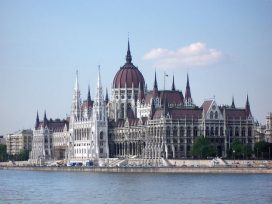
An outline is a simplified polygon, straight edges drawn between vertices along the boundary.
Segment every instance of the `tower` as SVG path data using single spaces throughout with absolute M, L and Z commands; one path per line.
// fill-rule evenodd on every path
M 72 124 L 76 121 L 80 120 L 81 118 L 81 103 L 80 92 L 78 80 L 78 69 L 76 72 L 76 79 L 75 83 L 73 96 L 72 103 L 71 113 L 70 120 L 70 124 Z
M 185 98 L 185 106 L 193 106 L 193 101 L 191 95 L 190 86 L 188 72 L 187 74 L 187 81 L 186 85 Z
M 91 144 L 91 157 L 96 158 L 107 158 L 109 157 L 108 138 L 108 123 L 106 111 L 106 103 L 104 100 L 103 90 L 101 81 L 100 70 L 100 65 L 98 68 L 98 77 L 97 81 L 96 94 L 94 102 L 93 111 L 93 120 Z

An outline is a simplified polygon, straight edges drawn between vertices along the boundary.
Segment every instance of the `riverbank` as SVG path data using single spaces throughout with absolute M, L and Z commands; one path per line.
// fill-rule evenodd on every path
M 30 171 L 55 171 L 78 172 L 86 172 L 109 173 L 192 173 L 215 174 L 272 174 L 272 168 L 259 168 L 249 167 L 245 168 L 235 167 L 88 167 L 34 167 L 26 166 L 28 167 L 10 166 L 6 166 L 4 167 L 0 167 L 0 170 L 7 170 Z

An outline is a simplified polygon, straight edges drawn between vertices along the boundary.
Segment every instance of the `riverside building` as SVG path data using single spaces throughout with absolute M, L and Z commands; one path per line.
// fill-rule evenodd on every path
M 153 89 L 147 90 L 143 74 L 132 62 L 129 41 L 125 64 L 119 69 L 113 79 L 110 99 L 107 90 L 104 98 L 99 67 L 99 69 L 95 99 L 91 100 L 90 89 L 86 100 L 82 101 L 79 86 L 77 73 L 73 96 L 71 112 L 70 117 L 62 121 L 48 121 L 45 114 L 44 121 L 39 121 L 38 114 L 33 132 L 33 148 L 31 154 L 31 161 L 37 161 L 41 159 L 67 159 L 71 161 L 93 160 L 103 158 L 129 158 L 158 159 L 162 158 L 171 159 L 191 158 L 190 153 L 195 139 L 200 136 L 206 137 L 216 149 L 218 156 L 226 156 L 231 144 L 234 139 L 239 139 L 243 144 L 247 144 L 254 148 L 254 120 L 251 112 L 248 96 L 244 107 L 236 107 L 234 99 L 230 105 L 219 106 L 214 99 L 206 100 L 199 106 L 194 104 L 188 74 L 184 93 L 176 88 L 174 76 L 170 89 L 159 89 L 155 72 Z

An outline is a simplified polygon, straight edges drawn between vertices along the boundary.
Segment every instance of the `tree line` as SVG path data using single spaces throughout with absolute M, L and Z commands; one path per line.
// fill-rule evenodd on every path
M 29 150 L 20 150 L 20 152 L 18 154 L 12 155 L 7 154 L 7 150 L 6 145 L 2 144 L 0 144 L 0 162 L 3 162 L 11 160 L 14 161 L 25 161 L 29 159 Z
M 272 143 L 267 143 L 269 142 L 262 141 L 255 143 L 254 149 L 253 152 L 251 146 L 247 144 L 243 144 L 240 140 L 236 139 L 231 143 L 229 150 L 227 152 L 227 158 L 230 159 L 272 159 Z M 206 159 L 210 157 L 220 156 L 222 154 L 209 142 L 208 138 L 204 137 L 205 136 L 201 136 L 196 138 L 192 147 L 191 152 L 191 156 L 195 158 L 202 159 Z

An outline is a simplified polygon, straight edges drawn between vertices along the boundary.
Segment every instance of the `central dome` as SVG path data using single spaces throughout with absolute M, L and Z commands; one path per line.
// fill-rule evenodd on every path
M 126 59 L 126 62 L 124 66 L 120 68 L 120 69 L 116 74 L 113 81 L 113 88 L 130 88 L 134 87 L 135 88 L 139 88 L 139 83 L 140 85 L 142 90 L 144 87 L 145 83 L 144 78 L 142 74 L 138 69 L 138 68 L 133 65 L 130 50 L 130 46 L 128 41 L 128 47 Z

